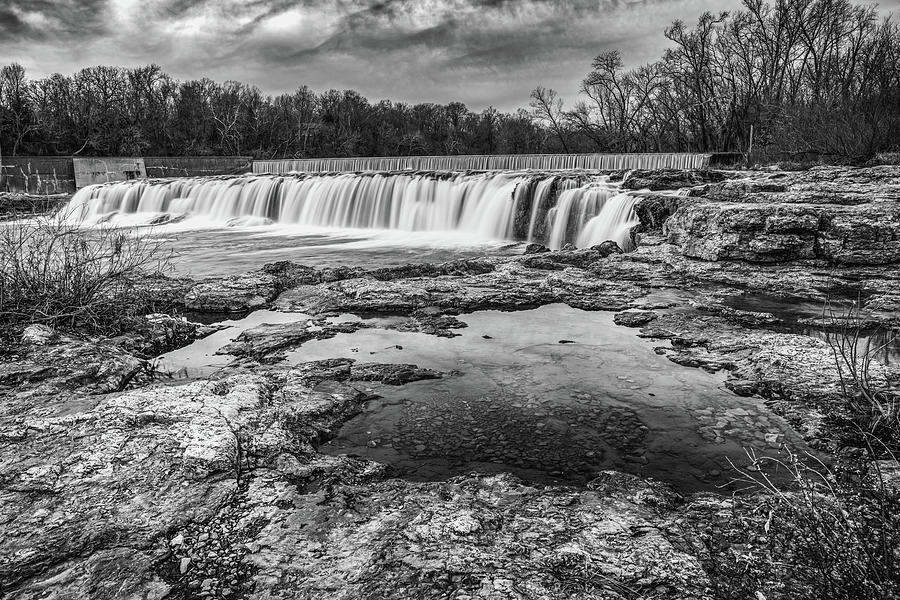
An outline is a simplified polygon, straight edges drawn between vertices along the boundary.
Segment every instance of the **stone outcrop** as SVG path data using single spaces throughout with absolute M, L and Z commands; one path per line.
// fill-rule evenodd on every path
M 796 173 L 745 173 L 743 177 L 692 189 L 691 198 L 682 198 L 664 226 L 669 242 L 680 246 L 685 256 L 707 260 L 740 260 L 754 262 L 778 262 L 809 259 L 824 260 L 831 264 L 862 265 L 894 264 L 900 261 L 900 170 L 895 167 L 879 167 L 867 169 L 828 168 Z M 656 213 L 666 214 L 657 199 L 637 203 L 643 231 L 659 220 Z
M 0 407 L 0 520 L 5 530 L 0 542 L 0 592 L 11 598 L 41 598 L 49 591 L 64 590 L 67 597 L 97 599 L 127 597 L 303 598 L 381 596 L 440 598 L 451 588 L 475 595 L 514 597 L 525 586 L 530 597 L 559 596 L 576 583 L 592 595 L 606 597 L 631 589 L 647 598 L 706 597 L 708 582 L 698 560 L 681 549 L 680 538 L 666 526 L 679 501 L 668 488 L 622 474 L 606 473 L 585 489 L 529 486 L 510 476 L 476 475 L 429 483 L 387 479 L 383 466 L 358 459 L 321 456 L 314 448 L 357 411 L 368 395 L 352 387 L 354 381 L 402 384 L 439 375 L 412 365 L 382 365 L 333 360 L 302 364 L 290 369 L 227 375 L 217 380 L 147 386 L 82 402 L 77 394 L 59 394 L 34 382 L 18 388 L 0 387 L 5 398 L 14 390 L 31 392 L 30 403 Z
M 669 243 L 679 245 L 686 256 L 707 260 L 741 260 L 753 262 L 777 262 L 805 259 L 822 259 L 831 263 L 853 265 L 880 265 L 900 262 L 900 203 L 865 204 L 849 207 L 794 204 L 727 203 L 697 202 L 681 206 L 665 224 Z
M 716 170 L 676 170 L 661 169 L 657 170 L 634 170 L 629 172 L 622 185 L 623 189 L 634 190 L 646 189 L 651 191 L 674 190 L 681 188 L 689 188 L 705 184 L 724 181 L 739 176 L 737 172 Z

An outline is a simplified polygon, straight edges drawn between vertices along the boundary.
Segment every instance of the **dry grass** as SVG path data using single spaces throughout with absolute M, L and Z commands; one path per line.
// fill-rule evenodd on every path
M 770 458 L 751 456 L 751 466 L 737 469 L 738 480 L 759 493 L 746 503 L 753 514 L 761 517 L 756 522 L 763 552 L 754 558 L 767 561 L 767 581 L 758 581 L 756 587 L 765 598 L 849 599 L 871 600 L 900 597 L 900 496 L 897 489 L 885 476 L 877 462 L 870 463 L 869 469 L 833 468 L 809 454 L 801 457 L 789 452 L 785 458 Z M 777 485 L 765 474 L 773 464 L 791 475 L 792 484 L 789 490 Z
M 823 309 L 823 320 L 829 324 L 828 341 L 832 351 L 839 378 L 847 416 L 845 426 L 852 431 L 858 431 L 861 443 L 870 453 L 873 460 L 888 454 L 893 455 L 900 452 L 900 383 L 892 371 L 875 367 L 879 357 L 898 340 L 898 332 L 894 330 L 880 330 L 870 325 L 878 321 L 873 318 L 878 305 L 865 307 L 860 299 L 837 309 L 828 301 Z M 875 369 L 879 370 L 877 376 L 872 375 Z
M 82 328 L 101 332 L 121 330 L 128 319 L 145 312 L 153 300 L 136 291 L 135 283 L 143 278 L 163 272 L 168 267 L 168 256 L 156 239 L 134 235 L 131 230 L 106 227 L 87 228 L 61 214 L 51 216 L 31 216 L 0 224 L 0 327 L 7 334 L 28 323 L 40 323 L 63 329 Z

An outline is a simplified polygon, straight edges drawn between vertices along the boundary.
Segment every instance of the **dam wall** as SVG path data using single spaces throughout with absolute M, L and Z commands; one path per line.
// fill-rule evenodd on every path
M 250 172 L 253 158 L 248 156 L 158 157 L 107 157 L 3 156 L 0 160 L 0 192 L 22 193 L 36 195 L 70 194 L 88 185 L 147 178 L 194 177 L 241 174 Z
M 690 153 L 646 153 L 642 154 L 547 154 L 425 156 L 296 159 L 264 160 L 253 161 L 253 172 L 280 174 L 292 172 L 434 171 L 547 170 L 580 170 L 603 171 L 639 169 L 708 169 L 711 155 Z
M 70 194 L 76 191 L 74 169 L 71 157 L 23 156 L 4 156 L 0 161 L 0 192 L 22 193 L 36 195 Z

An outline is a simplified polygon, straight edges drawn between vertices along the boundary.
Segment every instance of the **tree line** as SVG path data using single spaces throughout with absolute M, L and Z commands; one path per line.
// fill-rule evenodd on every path
M 582 82 L 578 100 L 568 110 L 556 91 L 539 86 L 532 92 L 528 108 L 506 113 L 490 107 L 477 113 L 459 102 L 411 104 L 386 100 L 372 102 L 353 90 L 315 92 L 304 86 L 291 93 L 269 97 L 256 87 L 233 81 L 218 83 L 206 78 L 178 82 L 156 65 L 133 68 L 94 66 L 72 74 L 30 80 L 20 64 L 0 68 L 0 152 L 5 154 L 166 156 L 189 155 L 251 155 L 257 158 L 599 152 L 729 151 L 760 156 L 808 154 L 860 159 L 900 145 L 900 31 L 889 18 L 881 19 L 874 7 L 857 6 L 848 0 L 744 0 L 744 9 L 733 13 L 703 14 L 692 29 L 678 20 L 664 31 L 671 46 L 657 62 L 626 70 L 617 50 L 599 54 Z
M 545 131 L 525 110 L 510 115 L 491 108 L 475 113 L 461 103 L 413 105 L 385 100 L 373 104 L 354 90 L 315 92 L 304 86 L 289 94 L 266 96 L 257 87 L 234 81 L 220 83 L 207 79 L 177 81 L 156 65 L 134 68 L 99 66 L 84 69 L 69 77 L 58 74 L 31 82 L 21 65 L 13 64 L 0 69 L 0 149 L 9 154 L 164 156 L 175 155 L 251 155 L 257 158 L 395 155 L 524 153 L 541 151 Z
M 703 14 L 693 29 L 678 20 L 664 31 L 672 45 L 658 61 L 627 71 L 617 50 L 598 55 L 581 85 L 581 99 L 567 112 L 555 91 L 538 87 L 531 94 L 531 105 L 543 124 L 554 132 L 562 146 L 574 134 L 590 139 L 594 147 L 608 151 L 733 151 L 756 156 L 812 155 L 862 159 L 880 151 L 900 149 L 900 31 L 890 17 L 880 19 L 875 6 L 858 6 L 847 0 L 743 0 L 743 11 Z

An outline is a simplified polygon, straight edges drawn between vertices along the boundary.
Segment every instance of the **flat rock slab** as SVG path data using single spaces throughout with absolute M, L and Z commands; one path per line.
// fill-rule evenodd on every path
M 652 310 L 629 309 L 618 313 L 614 317 L 614 322 L 618 325 L 630 327 L 640 327 L 658 318 L 658 314 Z

